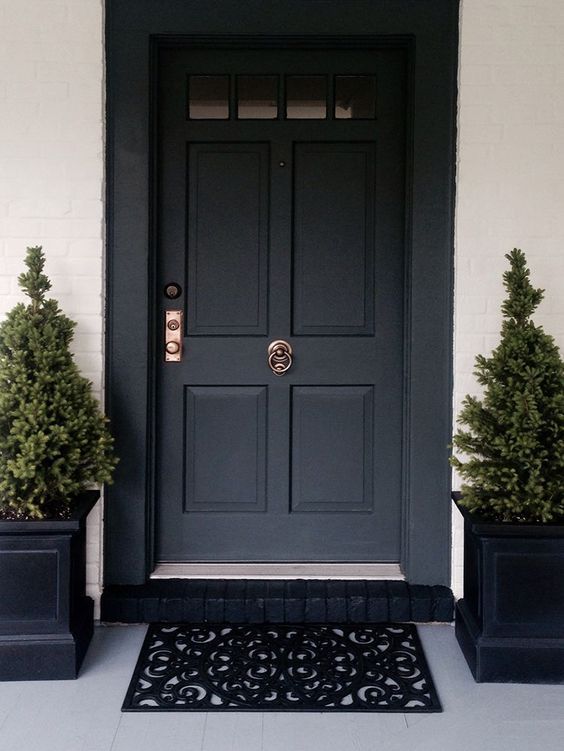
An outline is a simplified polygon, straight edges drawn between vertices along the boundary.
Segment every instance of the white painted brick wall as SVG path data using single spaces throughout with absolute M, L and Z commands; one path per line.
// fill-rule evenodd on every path
M 47 256 L 47 271 L 53 282 L 53 292 L 66 312 L 78 323 L 73 348 L 84 375 L 91 380 L 98 395 L 102 393 L 103 299 L 103 0 L 0 0 L 0 315 L 21 299 L 16 279 L 21 270 L 26 246 L 42 244 Z M 89 593 L 98 603 L 100 591 L 100 562 L 101 517 L 99 504 L 88 520 L 87 579 Z
M 564 346 L 564 2 L 560 0 L 463 0 L 461 15 L 456 229 L 455 336 L 455 410 L 466 393 L 478 393 L 472 372 L 475 353 L 488 354 L 498 341 L 501 318 L 499 310 L 504 293 L 500 276 L 507 266 L 503 254 L 518 246 L 527 253 L 534 283 L 547 291 L 536 320 Z M 453 528 L 453 586 L 457 597 L 462 595 L 462 553 L 461 516 L 456 511 Z
M 535 282 L 548 290 L 538 319 L 564 344 L 564 73 L 564 2 L 560 0 L 462 0 L 459 135 L 456 226 L 455 407 L 467 392 L 476 391 L 471 369 L 476 352 L 488 352 L 497 344 L 505 252 L 518 245 L 528 253 Z M 102 340 L 103 214 L 103 0 L 0 0 L 0 301 L 0 314 L 10 308 L 19 298 L 15 278 L 21 270 L 25 245 L 44 244 L 55 293 L 67 313 L 79 322 L 74 347 L 79 364 L 101 396 L 103 367 Z M 88 535 L 88 583 L 90 595 L 99 597 L 100 513 L 92 514 Z M 461 542 L 459 521 L 454 519 L 453 580 L 456 593 L 461 594 Z

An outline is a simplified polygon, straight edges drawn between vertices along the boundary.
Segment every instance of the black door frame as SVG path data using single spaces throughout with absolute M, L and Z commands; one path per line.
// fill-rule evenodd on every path
M 365 0 L 325 2 L 321 19 L 315 19 L 304 0 L 273 1 L 266 15 L 262 0 L 210 2 L 177 0 L 136 0 L 133 16 L 129 0 L 107 0 L 106 39 L 107 67 L 107 248 L 106 403 L 121 460 L 113 486 L 106 490 L 105 515 L 104 576 L 106 585 L 140 585 L 146 582 L 153 568 L 154 364 L 153 346 L 160 331 L 153 315 L 155 226 L 155 129 L 157 56 L 162 46 L 222 47 L 348 47 L 369 49 L 385 45 L 405 48 L 410 64 L 407 164 L 406 288 L 404 460 L 404 523 L 401 565 L 410 584 L 450 584 L 451 528 L 450 471 L 447 459 L 452 424 L 453 241 L 458 0 Z M 357 29 L 374 33 L 358 35 Z

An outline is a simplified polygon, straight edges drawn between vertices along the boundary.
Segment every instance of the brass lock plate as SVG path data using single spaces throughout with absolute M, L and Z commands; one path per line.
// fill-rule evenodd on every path
M 164 347 L 165 353 L 165 362 L 180 362 L 182 358 L 183 340 L 183 310 L 165 310 L 165 343 Z

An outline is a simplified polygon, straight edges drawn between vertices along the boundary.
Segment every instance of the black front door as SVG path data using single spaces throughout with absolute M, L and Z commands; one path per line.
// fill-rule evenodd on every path
M 400 558 L 402 447 L 405 182 L 405 67 L 403 50 L 187 50 L 164 51 L 159 73 L 158 246 L 158 286 L 157 470 L 156 561 L 348 561 L 397 562 Z M 184 311 L 182 362 L 165 362 L 165 311 Z M 268 346 L 279 339 L 292 347 L 292 361 L 277 350 L 269 366 Z M 170 282 L 178 284 L 180 294 L 171 300 L 164 292 Z M 288 370 L 278 376 L 271 367 L 277 363 Z

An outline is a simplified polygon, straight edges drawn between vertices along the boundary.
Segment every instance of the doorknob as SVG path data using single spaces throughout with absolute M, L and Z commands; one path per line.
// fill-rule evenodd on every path
M 268 364 L 275 376 L 282 376 L 289 370 L 293 363 L 293 351 L 291 345 L 287 342 L 283 340 L 275 340 L 268 346 Z
M 183 310 L 165 310 L 165 362 L 180 362 L 182 358 L 183 330 L 182 326 L 183 314 Z

